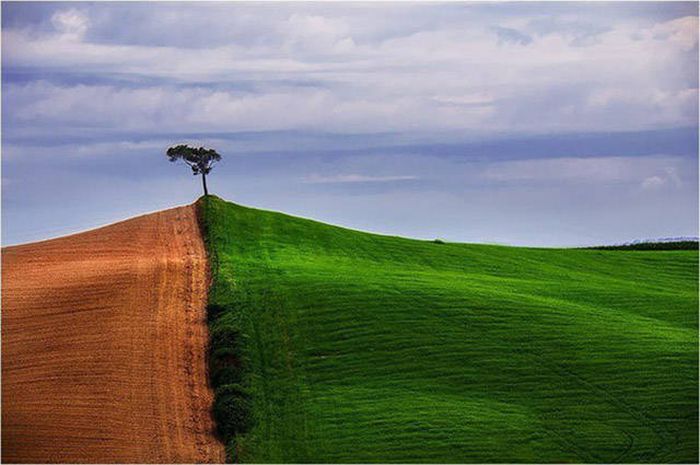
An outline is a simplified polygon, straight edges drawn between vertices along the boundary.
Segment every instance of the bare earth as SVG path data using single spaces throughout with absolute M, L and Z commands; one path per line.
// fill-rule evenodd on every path
M 207 284 L 206 257 L 193 205 L 139 217 L 100 229 L 58 239 L 2 249 L 2 462 L 124 462 L 131 463 L 224 462 L 224 448 L 214 435 L 211 407 L 213 398 L 206 372 L 207 329 L 205 315 Z

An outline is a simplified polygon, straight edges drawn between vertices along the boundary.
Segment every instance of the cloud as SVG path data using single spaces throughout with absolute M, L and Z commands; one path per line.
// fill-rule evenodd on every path
M 692 51 L 698 44 L 698 29 L 699 25 L 697 16 L 688 16 L 661 23 L 655 24 L 650 31 L 651 37 L 655 40 L 665 42 L 671 42 L 688 51 Z
M 514 43 L 520 45 L 527 45 L 533 42 L 533 39 L 529 35 L 515 29 L 499 26 L 492 28 L 502 43 Z
M 647 190 L 656 190 L 668 186 L 679 188 L 683 185 L 675 167 L 668 167 L 664 170 L 666 174 L 650 176 L 644 179 L 641 184 L 642 189 Z
M 642 184 L 642 188 L 647 190 L 651 190 L 659 188 L 665 185 L 667 181 L 666 178 L 659 176 L 652 176 L 643 180 Z
M 416 176 L 407 175 L 399 176 L 375 176 L 355 174 L 349 174 L 325 176 L 314 174 L 304 178 L 304 183 L 315 184 L 344 183 L 371 183 L 392 182 L 413 180 L 420 179 Z
M 65 144 L 53 143 L 47 146 L 7 143 L 3 144 L 3 159 L 11 161 L 25 159 L 39 159 L 43 162 L 52 159 L 55 163 L 57 154 L 65 161 L 69 159 L 91 159 L 100 158 L 138 156 L 148 153 L 163 153 L 168 146 L 172 144 L 172 140 L 160 139 L 143 141 L 134 141 L 122 140 L 114 142 L 73 143 Z
M 17 114 L 12 120 L 23 124 L 31 120 L 54 128 L 98 125 L 112 131 L 137 128 L 181 130 L 262 130 L 307 129 L 343 133 L 464 131 L 481 134 L 516 133 L 548 133 L 637 130 L 697 125 L 697 16 L 656 21 L 634 21 L 622 16 L 577 18 L 575 7 L 543 24 L 542 15 L 515 17 L 484 12 L 477 7 L 460 9 L 388 5 L 369 9 L 292 5 L 274 11 L 246 6 L 210 5 L 200 8 L 179 4 L 69 8 L 57 3 L 49 19 L 53 30 L 25 27 L 3 28 L 3 66 L 12 75 L 13 69 L 46 80 L 8 84 L 5 94 Z
M 75 9 L 70 9 L 58 11 L 50 18 L 52 23 L 62 39 L 77 41 L 81 40 L 84 36 L 89 26 L 89 18 L 82 12 Z
M 682 158 L 669 156 L 625 157 L 612 156 L 606 157 L 575 158 L 571 157 L 550 158 L 497 162 L 489 164 L 481 173 L 481 179 L 506 183 L 522 182 L 539 183 L 617 184 L 622 183 L 640 185 L 645 189 L 654 189 L 668 184 L 679 188 L 682 184 L 678 172 L 687 166 Z

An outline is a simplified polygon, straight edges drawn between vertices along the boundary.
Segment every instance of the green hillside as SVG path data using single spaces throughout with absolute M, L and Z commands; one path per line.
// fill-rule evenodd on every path
M 445 244 L 363 233 L 276 213 L 247 208 L 210 197 L 200 202 L 205 235 L 211 255 L 214 279 L 210 297 L 210 324 L 212 337 L 211 378 L 218 394 L 214 413 L 233 460 L 249 462 L 697 462 L 698 451 L 698 251 L 626 251 L 541 249 L 464 244 Z

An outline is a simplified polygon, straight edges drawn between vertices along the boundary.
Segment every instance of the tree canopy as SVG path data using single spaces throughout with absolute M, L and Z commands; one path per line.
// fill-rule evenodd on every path
M 183 144 L 170 147 L 166 153 L 171 163 L 180 160 L 184 161 L 192 169 L 193 175 L 202 175 L 202 182 L 204 191 L 204 195 L 208 195 L 208 191 L 206 181 L 206 175 L 209 174 L 214 164 L 221 160 L 221 155 L 214 150 L 203 147 L 192 147 Z

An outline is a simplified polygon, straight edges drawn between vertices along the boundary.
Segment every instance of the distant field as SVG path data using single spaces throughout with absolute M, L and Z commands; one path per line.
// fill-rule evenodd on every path
M 696 241 L 681 241 L 659 242 L 647 241 L 649 242 L 642 242 L 619 245 L 614 245 L 591 247 L 591 249 L 608 250 L 699 250 L 699 243 Z
M 694 462 L 698 461 L 698 250 L 654 251 L 560 250 L 461 244 L 444 244 L 368 234 L 275 213 L 246 208 L 210 196 L 201 211 L 215 276 L 210 296 L 212 346 L 211 373 L 217 396 L 215 410 L 219 426 L 229 440 L 229 454 L 244 462 Z

